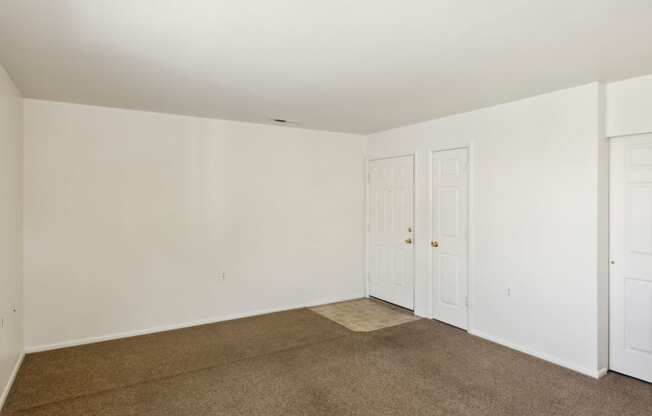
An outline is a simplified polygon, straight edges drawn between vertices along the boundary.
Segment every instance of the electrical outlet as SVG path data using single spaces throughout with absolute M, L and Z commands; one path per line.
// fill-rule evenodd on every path
M 227 273 L 223 272 L 219 274 L 219 279 L 221 280 L 225 280 L 226 278 L 226 274 Z

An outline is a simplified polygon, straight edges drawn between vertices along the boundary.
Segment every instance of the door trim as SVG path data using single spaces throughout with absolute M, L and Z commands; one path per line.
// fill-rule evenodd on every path
M 467 296 L 468 300 L 467 313 L 467 333 L 473 333 L 472 307 L 474 303 L 473 294 L 473 280 L 474 272 L 473 265 L 474 229 L 473 225 L 474 201 L 474 183 L 475 161 L 474 142 L 472 141 L 465 145 L 436 147 L 427 149 L 428 153 L 428 165 L 427 184 L 428 190 L 427 201 L 428 219 L 427 221 L 429 241 L 433 239 L 432 230 L 433 191 L 432 190 L 433 180 L 432 176 L 433 160 L 433 153 L 454 150 L 466 149 L 468 153 L 468 177 L 467 181 L 468 191 L 467 230 Z M 433 281 L 432 277 L 433 273 L 433 265 L 431 252 L 428 253 L 427 260 L 428 280 L 427 278 L 428 293 L 427 297 L 428 301 L 428 318 L 433 319 Z
M 416 211 L 417 191 L 416 183 L 417 171 L 416 151 L 411 153 L 403 153 L 379 157 L 365 157 L 364 179 L 365 197 L 365 208 L 364 237 L 365 251 L 364 278 L 364 294 L 365 298 L 370 298 L 370 269 L 369 265 L 370 241 L 369 235 L 370 231 L 370 171 L 369 166 L 370 162 L 382 160 L 411 157 L 413 165 L 413 173 L 412 194 L 413 198 L 412 205 L 413 230 L 412 259 L 412 281 L 413 291 L 412 296 L 413 302 L 413 312 L 416 316 L 416 257 L 416 247 L 418 239 L 419 227 L 417 223 Z

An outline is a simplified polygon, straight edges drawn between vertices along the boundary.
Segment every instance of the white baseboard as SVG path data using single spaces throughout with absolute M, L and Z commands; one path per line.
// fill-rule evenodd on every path
M 217 317 L 167 325 L 159 326 L 124 332 L 59 342 L 41 345 L 31 346 L 25 347 L 25 353 L 34 353 L 100 342 L 167 331 L 220 322 L 278 312 L 296 309 L 312 307 L 320 305 L 362 298 L 363 294 L 335 298 L 323 299 L 303 304 L 292 305 L 288 305 L 280 307 L 229 314 Z
M 18 372 L 22 364 L 23 360 L 25 356 L 24 352 L 20 354 L 12 372 L 2 393 L 0 396 L 0 413 L 4 406 L 6 400 L 9 394 L 11 388 L 14 382 Z
M 470 334 L 504 346 L 524 353 L 574 371 L 588 376 L 593 378 L 598 379 L 605 375 L 608 369 L 594 370 L 580 367 L 576 365 L 558 359 L 547 354 L 531 350 L 530 348 L 519 346 L 495 336 L 484 333 L 480 331 L 469 329 L 468 332 Z

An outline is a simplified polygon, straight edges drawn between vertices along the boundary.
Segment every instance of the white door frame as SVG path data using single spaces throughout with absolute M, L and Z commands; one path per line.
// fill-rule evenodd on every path
M 435 238 L 432 235 L 432 221 L 433 199 L 432 187 L 433 183 L 432 175 L 433 161 L 433 153 L 452 150 L 467 149 L 468 153 L 468 201 L 467 224 L 468 235 L 467 238 L 467 293 L 468 298 L 467 315 L 467 332 L 473 332 L 472 308 L 474 303 L 473 298 L 473 278 L 474 274 L 473 261 L 474 228 L 472 219 L 474 210 L 474 174 L 475 168 L 474 145 L 472 141 L 466 145 L 456 146 L 447 146 L 432 148 L 428 148 L 428 172 L 427 176 L 428 196 L 428 236 L 429 234 L 428 243 Z M 433 269 L 432 256 L 430 250 L 427 257 L 428 283 L 428 318 L 433 319 Z
M 416 246 L 419 227 L 417 227 L 416 210 L 417 193 L 416 182 L 417 163 L 415 152 L 384 156 L 382 157 L 365 158 L 365 175 L 364 179 L 365 189 L 365 222 L 364 226 L 365 246 L 365 276 L 364 280 L 365 284 L 365 298 L 370 298 L 370 292 L 369 266 L 370 240 L 369 236 L 370 232 L 370 173 L 369 164 L 374 161 L 392 159 L 406 157 L 411 157 L 413 164 L 413 203 L 412 207 L 413 229 L 413 241 L 412 248 L 413 252 L 412 259 L 412 271 L 413 291 L 412 295 L 413 299 L 413 310 L 416 314 L 415 292 L 416 288 Z

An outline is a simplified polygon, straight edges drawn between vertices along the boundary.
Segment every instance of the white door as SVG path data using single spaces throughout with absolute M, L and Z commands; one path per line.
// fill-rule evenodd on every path
M 610 213 L 610 369 L 647 381 L 652 383 L 652 134 L 632 137 L 612 139 L 610 146 L 611 156 Z
M 432 237 L 430 245 L 432 272 L 432 282 L 433 318 L 464 329 L 468 326 L 468 216 L 468 169 L 469 161 L 468 148 L 432 152 L 431 176 L 432 190 L 431 212 L 432 216 Z
M 413 245 L 414 235 L 413 220 L 414 170 L 413 156 L 369 161 L 369 183 L 370 193 L 369 216 L 369 291 L 372 296 L 412 310 L 414 306 Z

